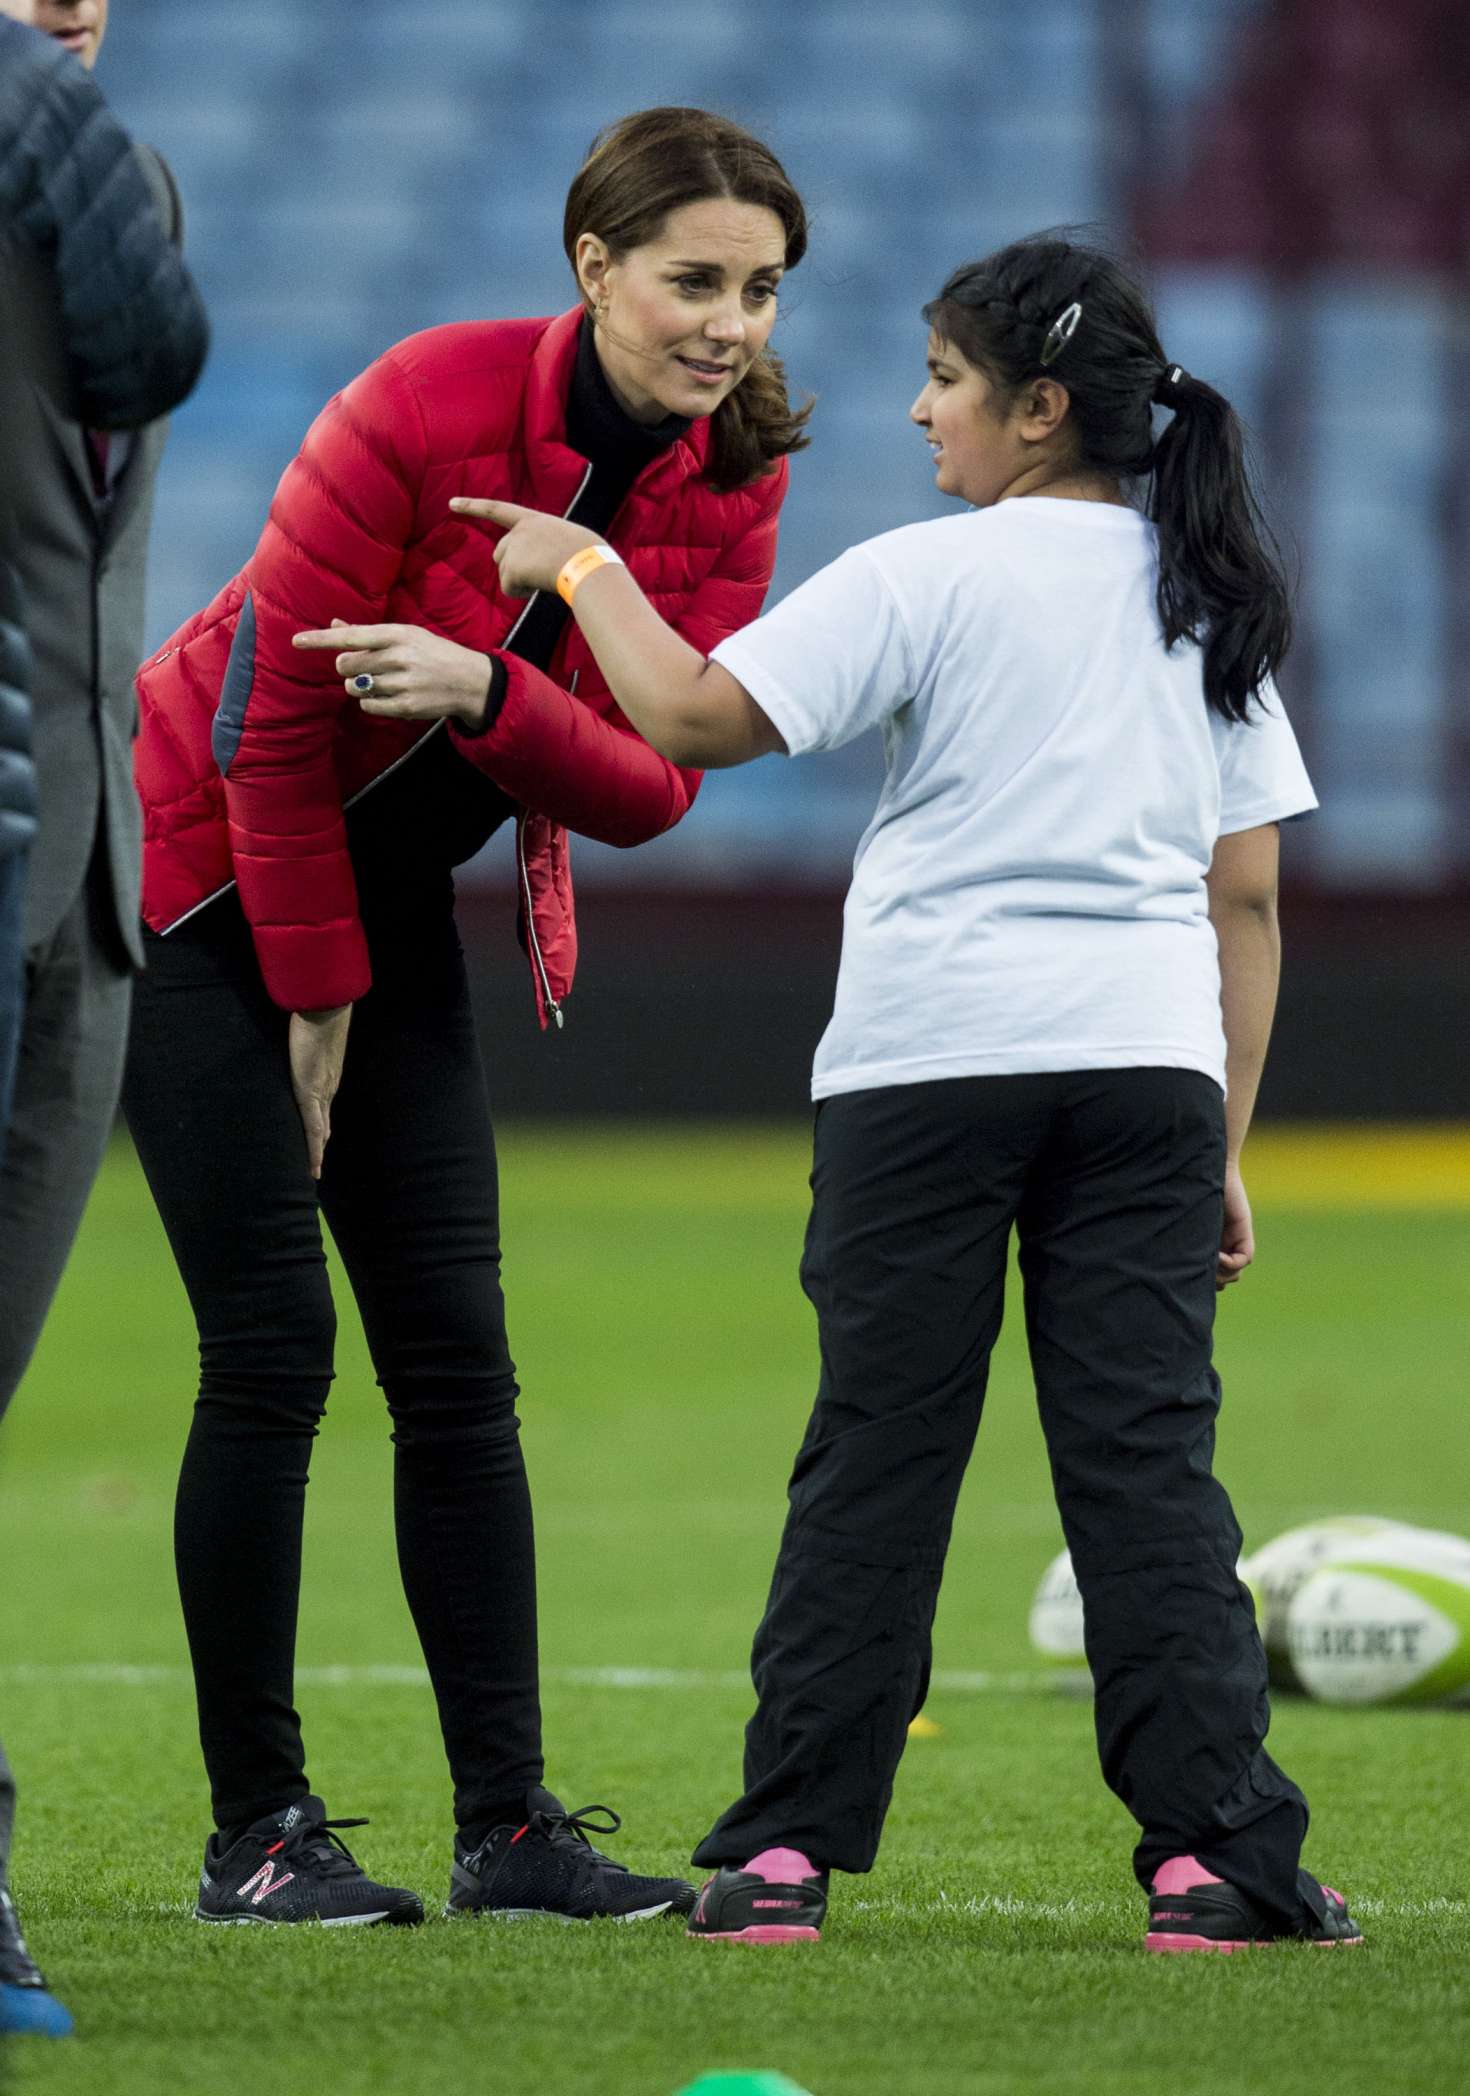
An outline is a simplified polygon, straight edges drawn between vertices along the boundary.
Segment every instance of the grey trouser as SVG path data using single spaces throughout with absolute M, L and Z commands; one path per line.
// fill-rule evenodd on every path
M 67 1260 L 113 1124 L 121 1081 L 132 980 L 113 922 L 105 876 L 95 859 L 89 882 L 54 934 L 26 956 L 25 999 L 10 1122 L 0 1178 L 0 1416 L 2 1419 L 31 1359 Z M 0 1749 L 0 1884 L 5 1883 L 14 1795 L 9 1768 Z
M 95 859 L 88 883 L 52 937 L 27 953 L 22 1021 L 9 1129 L 0 1177 L 0 1410 L 3 1416 L 30 1362 L 69 1254 L 113 1124 L 120 1089 L 130 1009 L 131 974 L 111 920 L 105 873 Z

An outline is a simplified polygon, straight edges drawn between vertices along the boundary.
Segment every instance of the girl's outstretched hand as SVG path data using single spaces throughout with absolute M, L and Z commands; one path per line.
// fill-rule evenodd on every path
M 549 513 L 487 498 L 457 497 L 450 501 L 451 510 L 469 524 L 488 523 L 503 533 L 493 549 L 502 587 L 511 596 L 526 597 L 537 591 L 554 589 L 559 571 L 572 556 L 586 547 L 603 543 L 601 535 Z

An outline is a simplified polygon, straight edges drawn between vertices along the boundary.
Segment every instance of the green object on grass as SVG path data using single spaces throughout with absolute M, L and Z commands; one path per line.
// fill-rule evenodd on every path
M 700 2076 L 676 2096 L 810 2096 L 784 2075 L 774 2071 L 741 2071 L 714 2073 Z

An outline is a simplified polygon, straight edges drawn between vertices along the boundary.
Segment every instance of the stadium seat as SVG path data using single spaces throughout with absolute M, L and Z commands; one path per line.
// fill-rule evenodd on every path
M 1387 544 L 1372 586 L 1389 589 L 1389 630 L 1399 631 L 1411 601 L 1439 633 L 1444 571 L 1424 537 L 1433 432 L 1448 411 L 1438 386 L 1439 307 L 1422 282 L 1321 289 L 1320 304 L 1292 319 L 1319 370 L 1294 435 L 1276 383 L 1285 310 L 1264 269 L 1289 263 L 1295 287 L 1330 228 L 1282 154 L 1261 144 L 1286 59 L 1257 38 L 1265 0 L 1110 11 L 1088 0 L 977 7 L 949 0 L 904 9 L 834 0 L 691 0 L 672 15 L 626 0 L 561 9 L 553 28 L 531 0 L 392 6 L 357 0 L 198 0 L 189 11 L 139 7 L 118 20 L 104 56 L 104 83 L 125 118 L 174 162 L 186 200 L 189 246 L 215 318 L 216 365 L 177 423 L 164 470 L 149 601 L 149 635 L 164 634 L 217 584 L 224 546 L 250 542 L 272 487 L 315 407 L 394 338 L 449 319 L 561 309 L 572 293 L 559 241 L 565 186 L 599 124 L 657 100 L 708 102 L 769 135 L 808 199 L 810 258 L 785 294 L 777 339 L 798 395 L 818 394 L 811 452 L 795 462 L 783 527 L 778 589 L 808 573 L 855 535 L 945 508 L 903 414 L 922 378 L 921 306 L 955 264 L 1047 223 L 1117 222 L 1131 165 L 1141 153 L 1140 224 L 1158 245 L 1162 335 L 1169 352 L 1222 384 L 1272 452 L 1319 578 L 1327 545 L 1357 572 L 1349 487 L 1334 460 L 1371 479 Z M 1407 187 L 1353 178 L 1350 191 L 1379 251 L 1423 258 L 1466 251 L 1470 228 L 1459 190 L 1425 172 Z M 1312 683 L 1345 721 L 1384 703 L 1352 672 L 1375 648 L 1360 594 L 1316 580 L 1311 595 Z M 1385 36 L 1366 0 L 1301 0 L 1291 32 L 1321 57 L 1320 78 L 1362 80 Z M 1140 128 L 1120 130 L 1118 83 L 1133 83 Z M 1299 707 L 1315 760 L 1323 706 Z M 220 515 L 230 494 L 249 512 L 232 531 Z M 209 529 L 167 529 L 186 508 Z M 1290 449 L 1306 443 L 1303 480 Z

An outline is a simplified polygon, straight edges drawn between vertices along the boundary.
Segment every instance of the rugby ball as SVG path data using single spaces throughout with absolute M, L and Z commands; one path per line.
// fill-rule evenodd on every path
M 1085 1665 L 1082 1599 L 1073 1572 L 1069 1550 L 1064 1550 L 1046 1567 L 1031 1606 L 1027 1628 L 1033 1647 L 1047 1659 L 1064 1665 Z
M 1470 1703 L 1470 1544 L 1461 1542 L 1458 1554 L 1440 1544 L 1417 1548 L 1402 1536 L 1383 1539 L 1385 1548 L 1368 1547 L 1309 1574 L 1295 1590 L 1287 1610 L 1286 1631 L 1293 1674 L 1309 1695 L 1328 1703 L 1359 1706 L 1411 1703 Z
M 1378 1516 L 1339 1516 L 1289 1529 L 1241 1562 L 1240 1572 L 1255 1597 L 1259 1630 L 1266 1649 L 1271 1679 L 1279 1685 L 1297 1686 L 1289 1645 L 1287 1622 L 1291 1600 L 1306 1580 L 1321 1567 L 1341 1563 L 1370 1549 L 1376 1556 L 1383 1548 L 1408 1552 L 1400 1561 L 1411 1564 L 1428 1548 L 1451 1553 L 1470 1550 L 1464 1539 L 1443 1532 L 1419 1529 L 1400 1521 Z
M 1377 1516 L 1341 1516 L 1291 1528 L 1242 1560 L 1241 1572 L 1255 1596 L 1258 1625 L 1273 1681 L 1294 1686 L 1287 1650 L 1286 1615 L 1292 1596 L 1311 1573 L 1345 1551 L 1359 1547 L 1401 1524 Z
M 1029 1614 L 1028 1631 L 1033 1648 L 1048 1660 L 1064 1666 L 1086 1666 L 1083 1604 L 1068 1550 L 1064 1550 L 1047 1566 L 1035 1594 Z M 1238 1568 L 1239 1577 L 1246 1581 L 1246 1568 L 1243 1562 Z

